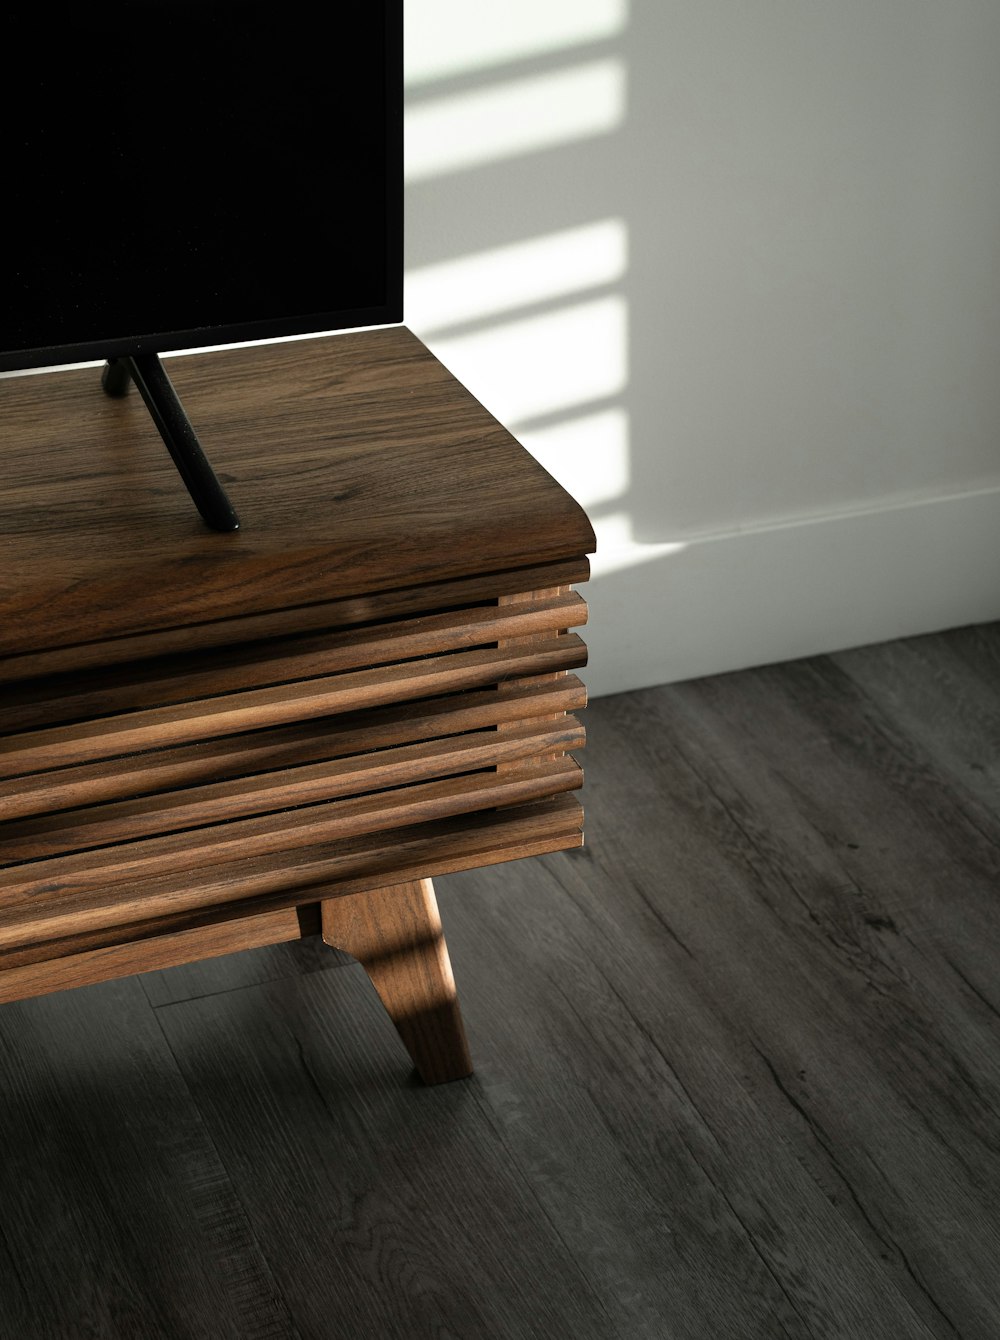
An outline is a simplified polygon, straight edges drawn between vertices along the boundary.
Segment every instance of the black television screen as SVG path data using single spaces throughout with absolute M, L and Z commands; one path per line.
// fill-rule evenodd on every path
M 114 7 L 14 5 L 0 19 L 6 68 L 1 90 L 5 229 L 0 310 L 0 370 L 10 370 L 188 349 L 398 322 L 402 319 L 402 0 L 341 0 L 322 7 L 290 0 L 120 0 Z

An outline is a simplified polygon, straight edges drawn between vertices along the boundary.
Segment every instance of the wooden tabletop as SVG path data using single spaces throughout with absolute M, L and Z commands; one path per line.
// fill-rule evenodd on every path
M 163 361 L 199 439 L 241 517 L 238 533 L 213 533 L 200 519 L 136 390 L 119 401 L 103 395 L 98 367 L 0 379 L 0 655 L 521 567 L 594 552 L 594 533 L 581 507 L 404 326 L 167 358 Z

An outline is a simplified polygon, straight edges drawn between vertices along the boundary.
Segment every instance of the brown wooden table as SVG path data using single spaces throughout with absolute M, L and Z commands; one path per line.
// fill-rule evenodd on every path
M 583 745 L 584 687 L 572 671 L 585 663 L 585 603 L 572 587 L 586 580 L 595 537 L 584 512 L 405 327 L 169 358 L 164 362 L 201 442 L 241 517 L 240 531 L 219 535 L 202 524 L 137 393 L 118 401 L 102 395 L 99 369 L 83 368 L 0 380 L 0 1002 L 317 933 L 363 963 L 425 1082 L 458 1078 L 471 1067 L 430 877 L 581 844 L 580 768 L 571 754 Z

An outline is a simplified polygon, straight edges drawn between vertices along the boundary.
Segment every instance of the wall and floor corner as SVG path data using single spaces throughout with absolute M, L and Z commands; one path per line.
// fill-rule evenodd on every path
M 509 0 L 499 10 L 456 0 L 407 0 L 407 323 L 588 509 L 597 527 L 587 679 L 593 696 L 1000 618 L 1000 181 L 1000 88 L 995 77 L 1000 11 L 990 0 L 848 0 L 836 6 L 691 0 Z

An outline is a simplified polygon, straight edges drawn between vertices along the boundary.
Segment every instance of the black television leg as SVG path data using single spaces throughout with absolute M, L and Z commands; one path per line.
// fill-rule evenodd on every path
M 230 532 L 239 529 L 239 518 L 208 460 L 158 355 L 154 353 L 109 359 L 102 373 L 102 387 L 109 396 L 120 397 L 127 394 L 130 382 L 134 381 L 189 493 L 205 523 L 217 531 Z

